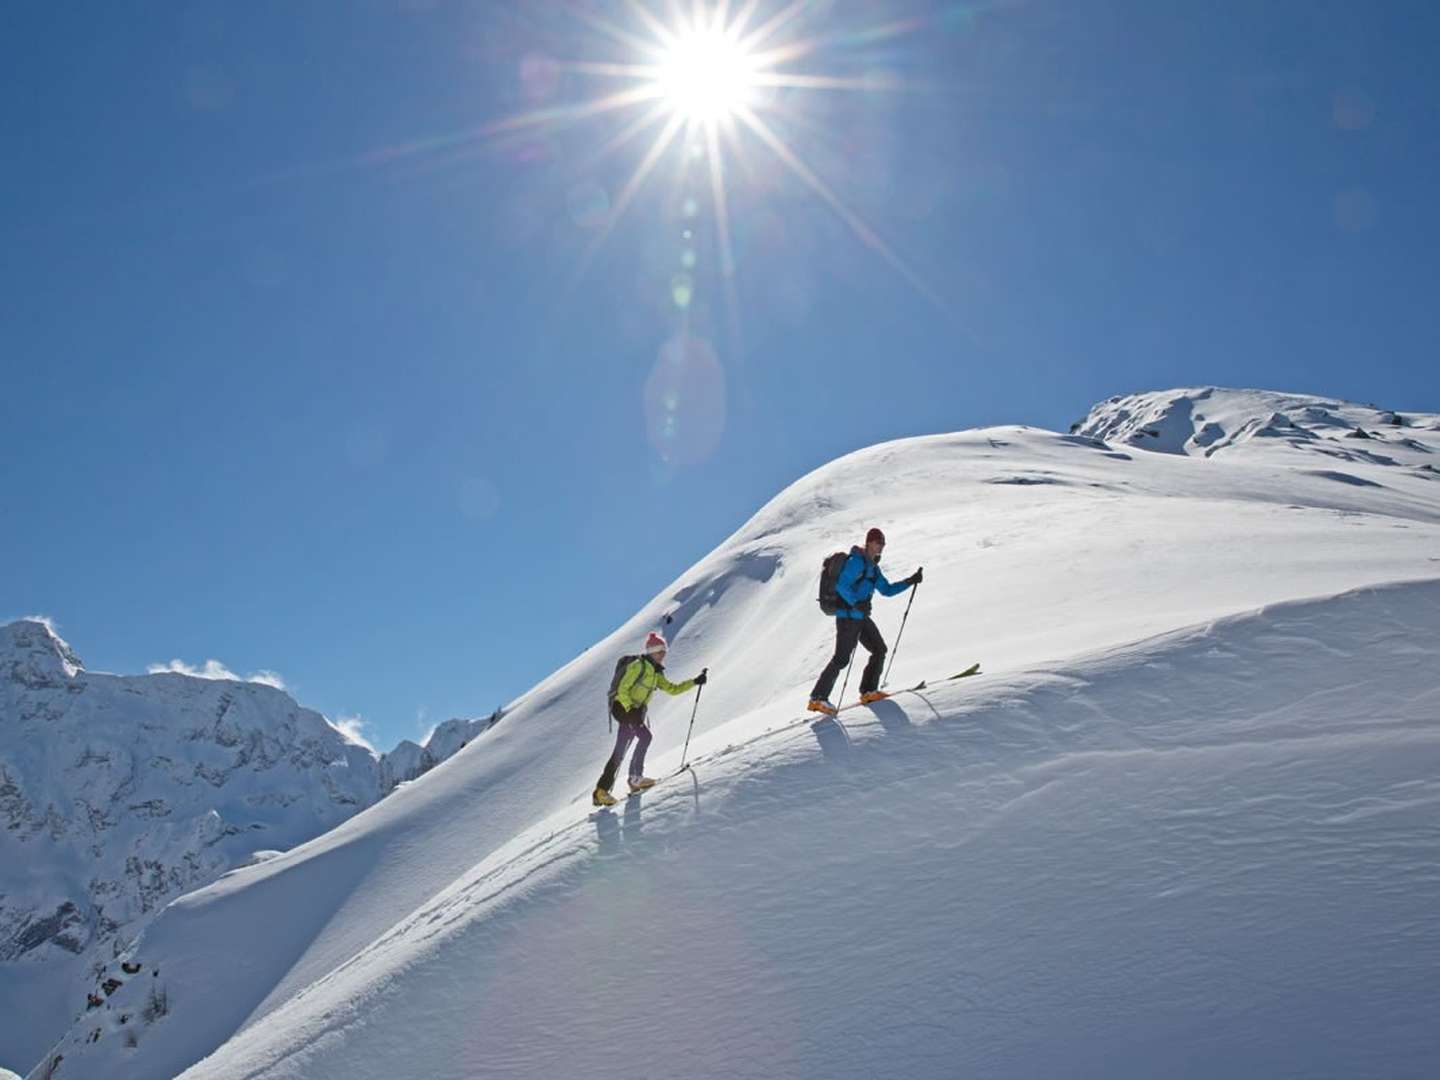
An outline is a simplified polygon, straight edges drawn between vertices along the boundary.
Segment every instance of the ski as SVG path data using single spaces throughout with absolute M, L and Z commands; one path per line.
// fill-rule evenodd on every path
M 923 680 L 913 686 L 903 688 L 887 692 L 887 698 L 898 694 L 918 692 L 927 688 L 927 682 Z M 855 708 L 867 706 L 877 702 L 866 702 L 857 700 L 837 708 L 837 713 L 848 711 Z
M 656 778 L 655 783 L 635 791 L 619 792 L 610 792 L 616 801 L 615 806 L 620 806 L 628 800 L 637 798 L 652 791 L 661 786 L 667 781 L 679 776 L 693 768 L 693 762 L 675 771 Z M 611 806 L 597 805 L 592 804 L 592 810 L 608 810 L 615 808 Z M 593 788 L 591 795 L 593 799 Z
M 958 673 L 940 681 L 952 681 L 973 676 L 980 674 L 980 663 L 977 662 Z M 897 694 L 917 692 L 928 688 L 928 680 L 923 680 L 913 686 L 902 688 L 887 693 L 892 697 Z M 871 703 L 866 703 L 858 700 L 838 707 L 835 714 L 823 713 L 817 714 L 821 719 Z

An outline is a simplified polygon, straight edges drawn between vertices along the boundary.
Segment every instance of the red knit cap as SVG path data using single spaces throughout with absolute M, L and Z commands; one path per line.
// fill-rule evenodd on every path
M 648 634 L 643 651 L 647 654 L 668 651 L 668 645 L 664 637 L 657 632 L 652 631 Z
M 866 544 L 873 542 L 878 542 L 883 546 L 886 542 L 885 536 L 881 529 L 877 527 L 871 527 L 866 535 Z

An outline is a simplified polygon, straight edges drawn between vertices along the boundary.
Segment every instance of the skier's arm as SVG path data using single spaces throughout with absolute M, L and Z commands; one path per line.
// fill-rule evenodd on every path
M 902 581 L 898 583 L 890 583 L 877 568 L 876 579 L 876 589 L 883 595 L 888 597 L 896 595 L 906 590 L 911 584 L 907 581 Z
M 630 663 L 622 677 L 621 681 L 616 690 L 616 699 L 627 711 L 636 708 L 636 703 L 630 698 L 630 691 L 641 676 L 644 666 L 644 661 L 639 658 Z
M 672 695 L 678 695 L 684 693 L 697 685 L 694 679 L 686 680 L 678 684 L 671 683 L 662 672 L 657 672 L 657 688 L 662 690 Z

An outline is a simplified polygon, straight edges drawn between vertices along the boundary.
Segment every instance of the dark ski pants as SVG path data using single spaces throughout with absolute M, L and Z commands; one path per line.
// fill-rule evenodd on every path
M 821 674 L 811 693 L 811 700 L 827 700 L 839 675 L 849 664 L 857 642 L 865 647 L 870 655 L 860 680 L 861 694 L 878 689 L 888 648 L 880 632 L 870 617 L 861 620 L 842 618 L 836 618 L 836 646 L 834 656 Z
M 629 765 L 629 779 L 634 780 L 643 776 L 646 753 L 652 739 L 652 732 L 643 722 L 643 713 L 641 723 L 619 722 L 616 726 L 616 742 L 612 753 L 598 782 L 598 787 L 608 792 L 613 786 L 618 769 L 632 740 L 636 741 L 636 748 Z

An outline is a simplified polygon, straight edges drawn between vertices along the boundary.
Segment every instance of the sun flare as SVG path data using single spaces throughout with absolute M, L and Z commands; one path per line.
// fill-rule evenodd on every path
M 720 29 L 694 30 L 677 39 L 660 65 L 657 73 L 656 88 L 662 101 L 675 113 L 693 122 L 712 123 L 728 119 L 750 103 L 755 85 L 756 65 L 742 45 Z
M 846 98 L 856 105 L 877 95 L 913 89 L 889 66 L 893 41 L 920 31 L 930 23 L 921 15 L 871 22 L 863 16 L 838 19 L 838 6 L 806 0 L 613 0 L 607 3 L 561 4 L 580 27 L 581 55 L 568 58 L 532 55 L 523 66 L 524 89 L 537 106 L 480 128 L 482 138 L 519 141 L 531 131 L 544 139 L 571 127 L 590 127 L 600 139 L 577 166 L 590 176 L 571 191 L 572 211 L 592 234 L 571 275 L 577 281 L 609 237 L 658 172 L 669 171 L 676 200 L 649 202 L 652 213 L 678 206 L 687 221 L 678 231 L 677 266 L 665 292 L 682 320 L 690 320 L 706 262 L 723 289 L 734 335 L 738 337 L 737 238 L 740 228 L 753 230 L 755 217 L 735 218 L 731 201 L 742 188 L 753 211 L 758 191 L 774 191 L 777 175 L 786 172 L 839 217 L 861 243 L 884 260 L 920 293 L 939 305 L 933 290 L 843 196 L 845 176 L 836 187 L 817 163 L 854 155 L 847 125 L 817 105 Z M 605 160 L 635 143 L 641 145 L 625 178 L 604 180 Z M 586 91 L 563 99 L 558 91 L 569 84 Z

